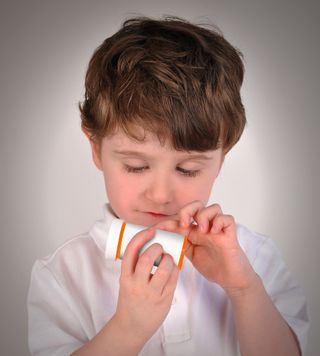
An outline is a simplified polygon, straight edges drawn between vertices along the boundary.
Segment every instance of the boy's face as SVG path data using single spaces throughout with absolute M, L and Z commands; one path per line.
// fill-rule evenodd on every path
M 197 152 L 176 151 L 166 142 L 162 146 L 157 137 L 148 133 L 144 142 L 136 142 L 120 131 L 112 136 L 103 138 L 100 149 L 94 142 L 90 141 L 95 164 L 103 173 L 107 195 L 111 206 L 116 215 L 127 222 L 147 226 L 154 224 L 165 219 L 169 215 L 175 214 L 185 205 L 195 200 L 200 200 L 206 205 L 210 195 L 211 189 L 223 163 L 223 154 L 221 148 L 213 151 Z

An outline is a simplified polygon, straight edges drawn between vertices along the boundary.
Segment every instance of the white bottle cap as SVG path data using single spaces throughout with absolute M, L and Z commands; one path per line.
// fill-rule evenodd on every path
M 114 219 L 111 224 L 107 238 L 106 244 L 105 257 L 111 259 L 115 259 L 122 258 L 125 250 L 129 242 L 138 232 L 147 228 L 147 227 L 127 223 L 120 219 Z M 177 266 L 181 269 L 185 250 L 187 243 L 187 237 L 182 236 L 182 235 L 162 230 L 156 230 L 153 238 L 144 245 L 140 252 L 140 254 L 148 248 L 152 244 L 157 243 L 161 244 L 165 252 L 172 256 Z

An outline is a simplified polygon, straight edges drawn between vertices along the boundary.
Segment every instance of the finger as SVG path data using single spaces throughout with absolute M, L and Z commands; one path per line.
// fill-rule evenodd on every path
M 179 271 L 178 267 L 174 264 L 169 278 L 163 289 L 162 295 L 173 295 L 176 288 L 179 275 Z
M 148 282 L 150 278 L 150 274 L 153 267 L 154 263 L 158 258 L 162 256 L 163 252 L 163 248 L 160 244 L 156 243 L 154 243 L 145 250 L 140 256 L 137 261 L 134 274 L 137 281 L 138 280 L 144 283 Z
M 177 233 L 181 235 L 186 236 L 189 234 L 190 228 L 182 228 L 178 220 L 164 220 L 152 226 L 154 228 L 160 230 L 169 231 L 167 232 Z
M 213 204 L 201 210 L 196 214 L 194 218 L 198 225 L 201 232 L 206 233 L 207 233 L 209 229 L 211 229 L 213 219 L 217 216 L 222 214 L 222 210 L 219 204 Z
M 190 245 L 194 247 L 195 246 L 199 245 L 204 246 L 210 246 L 210 239 L 207 233 L 202 233 L 199 229 L 197 225 L 193 225 L 195 226 L 192 226 L 188 235 L 188 239 L 189 245 L 187 245 L 188 248 L 190 248 L 189 244 Z
M 192 222 L 194 217 L 197 213 L 197 212 L 201 210 L 204 206 L 202 202 L 197 200 L 190 203 L 183 207 L 179 212 L 179 218 L 181 227 L 185 228 L 189 227 Z
M 124 276 L 131 275 L 134 273 L 136 264 L 139 256 L 139 252 L 146 243 L 153 238 L 155 231 L 153 228 L 149 228 L 141 231 L 134 236 L 128 244 L 125 250 L 122 263 L 121 270 L 121 274 Z
M 174 262 L 172 257 L 168 254 L 164 254 L 158 267 L 151 279 L 150 284 L 151 287 L 162 294 L 162 292 L 164 288 L 170 277 L 172 271 L 174 267 Z
M 214 218 L 210 232 L 214 233 L 212 234 L 217 234 L 222 231 L 228 234 L 229 233 L 234 233 L 236 229 L 236 225 L 234 217 L 230 215 L 218 215 Z
M 170 216 L 170 219 L 164 220 L 159 222 L 152 226 L 153 228 L 167 231 L 172 232 L 177 232 L 179 229 L 179 222 L 178 215 L 176 215 L 177 219 L 172 219 Z

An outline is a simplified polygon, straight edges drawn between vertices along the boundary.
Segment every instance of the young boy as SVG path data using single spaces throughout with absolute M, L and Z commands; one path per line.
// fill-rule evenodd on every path
M 109 204 L 104 206 L 104 218 L 94 224 L 89 232 L 71 239 L 50 256 L 36 262 L 33 268 L 28 300 L 29 324 L 29 344 L 32 355 L 196 355 L 291 356 L 304 354 L 308 327 L 305 299 L 301 289 L 294 281 L 271 240 L 235 222 L 232 216 L 224 214 L 218 204 L 207 206 L 212 186 L 220 171 L 225 155 L 241 137 L 246 121 L 240 95 L 244 69 L 240 54 L 215 30 L 199 27 L 177 18 L 159 20 L 137 18 L 126 21 L 118 32 L 103 42 L 93 55 L 87 71 L 85 99 L 80 106 L 83 130 L 89 139 L 95 164 L 103 172 Z M 127 247 L 122 261 L 105 259 L 106 240 L 111 221 L 116 217 L 148 227 L 133 238 Z M 160 244 L 153 244 L 140 255 L 139 250 L 152 238 L 156 227 L 188 236 L 186 257 L 180 271 Z M 161 255 L 161 262 L 155 273 L 151 273 L 153 264 Z

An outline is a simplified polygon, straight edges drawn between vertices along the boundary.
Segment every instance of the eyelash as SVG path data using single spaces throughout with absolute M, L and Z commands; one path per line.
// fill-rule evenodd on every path
M 149 168 L 144 166 L 140 167 L 134 167 L 127 165 L 124 166 L 127 172 L 132 173 L 141 173 Z
M 189 177 L 195 177 L 199 175 L 200 174 L 200 170 L 186 170 L 182 168 L 178 167 L 176 169 L 183 175 Z
M 177 166 L 176 170 L 184 176 L 189 177 L 195 177 L 199 175 L 200 174 L 200 170 L 186 170 L 182 168 L 178 167 Z M 127 172 L 132 173 L 142 173 L 150 168 L 146 166 L 138 167 L 134 167 L 127 165 L 124 166 Z

